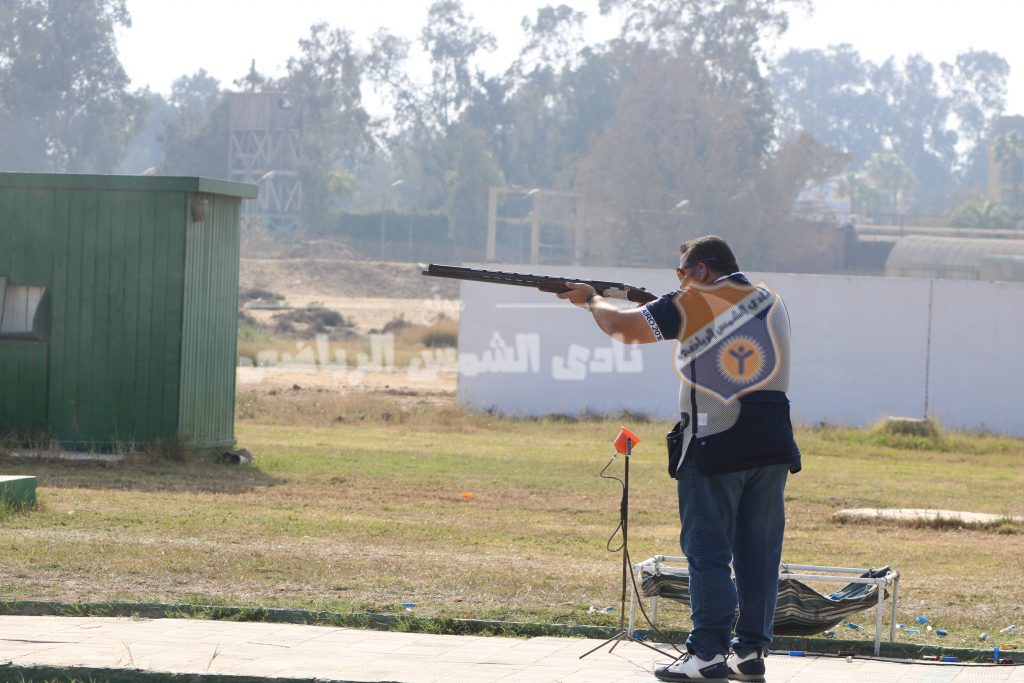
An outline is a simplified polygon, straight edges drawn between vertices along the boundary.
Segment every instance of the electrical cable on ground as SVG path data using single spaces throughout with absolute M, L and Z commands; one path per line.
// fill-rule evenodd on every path
M 613 549 L 611 545 L 614 538 L 622 530 L 622 519 L 620 515 L 619 521 L 605 545 L 609 552 L 624 552 L 629 569 L 629 574 L 631 579 L 634 599 L 634 604 L 638 605 L 646 623 L 650 626 L 651 631 L 659 638 L 659 642 L 667 644 L 682 655 L 686 653 L 677 644 L 667 638 L 653 623 L 647 614 L 640 596 L 635 574 L 625 538 L 619 546 Z M 618 481 L 624 493 L 625 489 L 625 482 L 618 477 L 606 475 L 606 471 L 616 459 L 617 454 L 614 454 L 598 475 L 602 478 Z

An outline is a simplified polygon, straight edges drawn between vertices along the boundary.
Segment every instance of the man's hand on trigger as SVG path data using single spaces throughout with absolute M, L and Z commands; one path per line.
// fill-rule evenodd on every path
M 562 299 L 566 299 L 577 306 L 586 307 L 587 300 L 597 291 L 590 285 L 585 283 L 571 282 L 566 282 L 565 285 L 569 287 L 569 291 L 557 294 L 558 298 Z

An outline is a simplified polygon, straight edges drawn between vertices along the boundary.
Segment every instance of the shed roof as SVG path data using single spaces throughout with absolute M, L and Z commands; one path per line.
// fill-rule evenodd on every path
M 897 240 L 886 262 L 887 274 L 902 270 L 913 270 L 965 266 L 979 267 L 983 257 L 995 255 L 1017 255 L 1024 256 L 1024 239 L 994 239 L 942 237 L 915 235 L 903 237 Z
M 28 173 L 14 173 L 2 172 L 0 176 L 0 189 L 15 188 L 50 189 L 151 191 L 183 192 L 197 192 L 237 197 L 243 199 L 255 199 L 257 195 L 257 185 L 202 177 L 110 175 L 88 174 Z

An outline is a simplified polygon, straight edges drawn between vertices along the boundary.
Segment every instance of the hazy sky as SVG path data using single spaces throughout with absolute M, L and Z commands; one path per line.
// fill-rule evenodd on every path
M 259 72 L 279 76 L 288 57 L 298 54 L 297 41 L 307 33 L 311 24 L 321 20 L 350 30 L 364 46 L 376 29 L 385 25 L 391 32 L 415 39 L 426 20 L 427 0 L 164 0 L 127 0 L 133 19 L 132 27 L 119 33 L 120 58 L 134 84 L 167 94 L 174 78 L 204 68 L 226 86 L 246 73 L 251 59 L 255 59 Z M 1019 37 L 1024 10 L 1023 0 L 816 0 L 814 14 L 793 13 L 790 29 L 774 48 L 779 52 L 791 47 L 816 48 L 848 41 L 867 58 L 877 62 L 893 55 L 900 59 L 917 51 L 933 62 L 952 60 L 957 53 L 970 49 L 988 49 L 1001 54 L 1010 64 L 1008 114 L 1024 114 L 1024 41 Z M 533 16 L 537 7 L 564 2 L 588 14 L 587 35 L 595 41 L 611 36 L 616 27 L 597 12 L 597 0 L 463 0 L 463 5 L 480 26 L 497 36 L 498 50 L 480 63 L 487 72 L 499 72 L 514 59 L 522 42 L 520 22 L 525 13 Z M 425 67 L 413 73 L 429 73 Z

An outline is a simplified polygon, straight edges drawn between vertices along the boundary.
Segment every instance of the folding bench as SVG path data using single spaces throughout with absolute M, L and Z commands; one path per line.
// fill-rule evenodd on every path
M 879 655 L 882 627 L 884 601 L 891 585 L 891 602 L 889 640 L 895 642 L 899 573 L 888 566 L 877 569 L 838 567 L 781 563 L 779 589 L 774 626 L 774 635 L 807 636 L 823 632 L 839 624 L 851 614 L 875 607 L 875 629 L 874 654 Z M 651 621 L 657 626 L 658 600 L 662 597 L 689 604 L 687 558 L 658 555 L 633 565 L 634 581 L 641 594 L 631 591 L 629 622 L 629 634 L 634 633 L 637 599 L 651 598 Z M 846 584 L 838 591 L 826 596 L 807 585 L 804 581 L 842 582 Z

